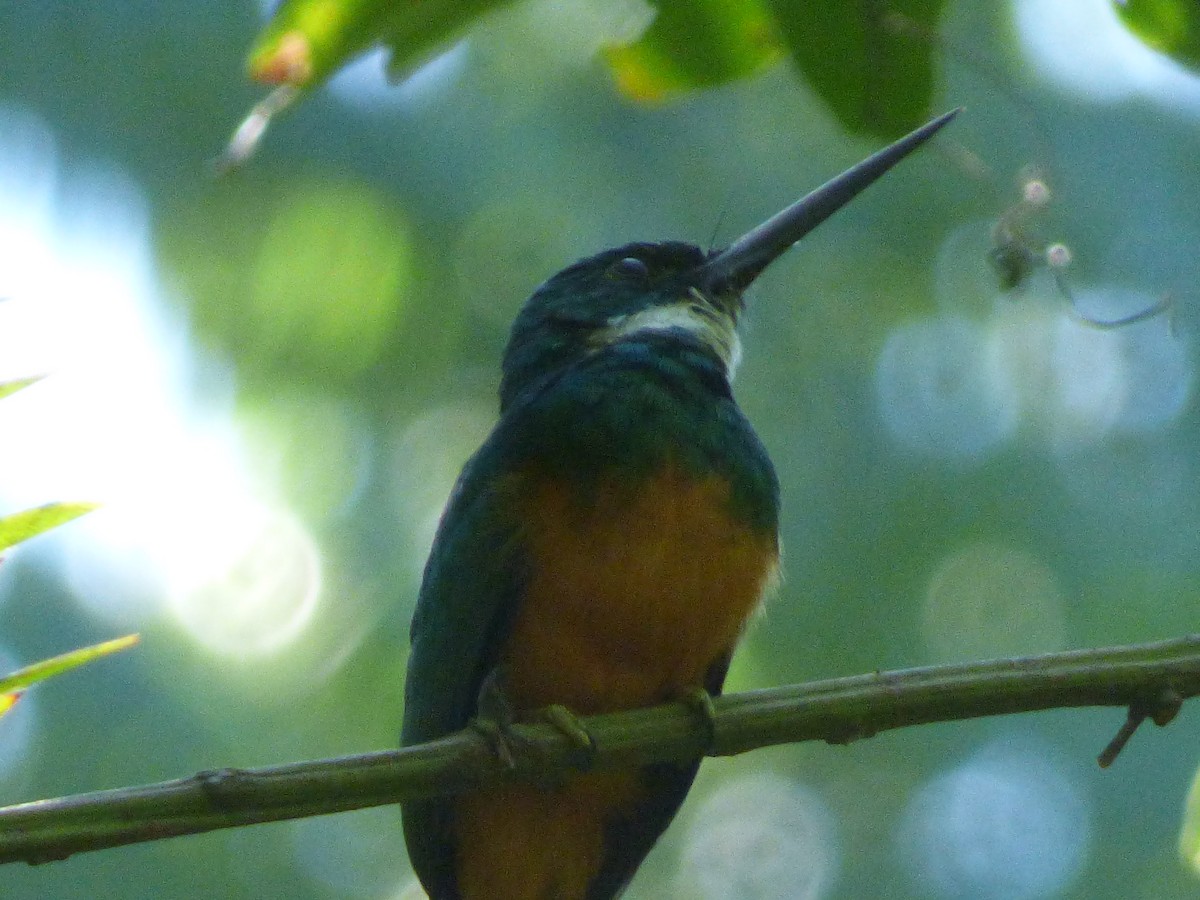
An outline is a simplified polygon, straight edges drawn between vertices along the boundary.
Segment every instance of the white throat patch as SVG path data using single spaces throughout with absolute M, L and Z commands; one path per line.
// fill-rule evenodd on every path
M 659 306 L 612 320 L 606 328 L 599 331 L 595 338 L 598 345 L 606 346 L 642 332 L 666 332 L 678 328 L 697 338 L 714 352 L 722 362 L 727 377 L 731 383 L 742 356 L 741 344 L 732 319 L 697 295 L 694 299 L 682 299 L 677 303 L 666 306 Z

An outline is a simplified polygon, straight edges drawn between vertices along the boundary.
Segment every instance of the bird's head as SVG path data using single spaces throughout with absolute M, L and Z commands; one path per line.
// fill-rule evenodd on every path
M 633 243 L 581 260 L 553 276 L 535 291 L 515 320 L 504 357 L 501 401 L 502 409 L 531 386 L 573 364 L 616 343 L 644 336 L 646 332 L 672 334 L 708 349 L 731 379 L 741 353 L 735 325 L 744 305 L 743 292 L 770 263 L 949 122 L 958 113 L 957 109 L 932 121 L 861 162 L 743 235 L 725 249 L 708 252 L 683 242 Z

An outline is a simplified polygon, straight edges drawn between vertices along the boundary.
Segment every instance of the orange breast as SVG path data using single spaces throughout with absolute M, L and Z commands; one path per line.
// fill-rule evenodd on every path
M 518 504 L 522 543 L 532 562 L 531 575 L 502 657 L 507 695 L 518 710 L 529 711 L 559 702 L 579 713 L 641 707 L 672 699 L 702 684 L 709 667 L 731 649 L 777 564 L 777 536 L 751 530 L 729 512 L 729 486 L 717 476 L 696 480 L 673 468 L 632 486 L 617 477 L 603 479 L 584 496 L 562 482 L 524 477 L 512 485 Z M 460 887 L 464 897 L 582 899 L 603 858 L 606 823 L 641 797 L 638 772 L 580 775 L 551 791 L 521 784 L 461 798 L 456 805 Z
M 700 685 L 709 666 L 733 646 L 745 621 L 758 602 L 778 558 L 775 534 L 753 532 L 729 513 L 729 484 L 714 475 L 697 481 L 674 468 L 631 486 L 617 476 L 605 478 L 584 496 L 562 482 L 526 479 L 519 496 L 524 543 L 534 567 L 502 659 L 509 697 L 518 708 L 530 709 L 557 702 L 581 713 L 639 707 L 678 697 L 683 691 Z

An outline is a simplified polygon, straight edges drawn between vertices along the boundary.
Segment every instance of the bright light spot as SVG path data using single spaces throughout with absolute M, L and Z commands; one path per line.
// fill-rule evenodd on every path
M 17 509 L 59 499 L 100 501 L 104 508 L 37 543 L 65 549 L 71 587 L 90 609 L 131 628 L 159 609 L 168 594 L 172 608 L 197 639 L 218 650 L 238 654 L 268 652 L 296 635 L 311 616 L 320 582 L 316 551 L 311 538 L 291 515 L 259 500 L 247 474 L 245 452 L 226 424 L 230 413 L 215 397 L 216 417 L 204 421 L 188 408 L 189 365 L 194 358 L 180 326 L 162 319 L 149 239 L 149 210 L 138 188 L 119 172 L 98 168 L 60 183 L 56 180 L 52 137 L 34 117 L 0 110 L 0 296 L 11 298 L 0 303 L 0 378 L 48 372 L 48 379 L 0 404 L 0 509 Z
M 410 421 L 397 440 L 393 464 L 395 497 L 403 525 L 408 531 L 414 551 L 414 573 L 419 576 L 429 552 L 447 499 L 463 465 L 487 435 L 496 418 L 494 404 L 462 403 L 433 408 Z
M 249 494 L 232 439 L 221 439 L 215 432 L 165 429 L 156 436 L 164 440 L 156 449 L 167 456 L 145 462 L 142 480 L 132 477 L 115 486 L 106 504 L 55 538 L 65 550 L 66 573 L 75 594 L 91 611 L 124 628 L 135 627 L 149 615 L 157 613 L 168 598 L 171 582 L 195 581 L 197 568 L 215 575 L 216 566 L 229 559 L 228 542 L 235 529 L 227 529 L 222 521 L 248 503 Z
M 1200 112 L 1200 79 L 1168 57 L 1151 49 L 1131 33 L 1119 19 L 1110 0 L 1015 0 L 1014 11 L 1016 30 L 1023 49 L 1035 66 L 1064 89 L 1098 102 L 1117 102 L 1141 94 L 1175 108 L 1185 106 Z
M 303 631 L 316 609 L 322 581 L 317 549 L 309 533 L 289 514 L 268 508 L 238 495 L 230 495 L 225 503 L 211 503 L 203 509 L 210 518 L 198 517 L 190 523 L 193 533 L 203 537 L 196 545 L 177 539 L 170 548 L 180 552 L 177 558 L 168 560 L 168 601 L 180 622 L 194 638 L 218 653 L 239 657 L 269 654 L 291 642 Z
M 1084 797 L 1053 762 L 1035 748 L 1016 748 L 999 742 L 983 749 L 964 764 L 930 781 L 914 796 L 901 820 L 899 844 L 923 895 L 956 900 L 1036 900 L 1060 895 L 1078 877 L 1086 860 L 1090 833 L 1089 815 Z
M 1018 305 L 1001 306 L 990 322 L 989 351 L 1011 375 L 1019 395 L 1024 417 L 1059 450 L 1095 442 L 1111 434 L 1143 433 L 1158 430 L 1174 421 L 1185 410 L 1192 382 L 1192 369 L 1185 342 L 1172 331 L 1168 316 L 1162 315 L 1114 328 L 1100 328 L 1081 319 L 1080 315 L 1108 322 L 1146 310 L 1158 302 L 1155 298 L 1136 292 L 1107 288 L 1076 292 L 1077 315 L 1067 306 L 1051 312 L 1048 302 L 1066 303 L 1065 298 L 1026 297 Z
M 31 753 L 36 715 L 36 691 L 30 688 L 0 719 L 0 779 L 8 778 L 14 774 L 18 764 Z M 0 675 L 5 675 L 22 667 L 22 663 L 6 648 L 0 647 Z
M 59 194 L 45 190 L 46 133 L 38 124 L 0 128 L 0 171 L 14 175 L 0 183 L 0 296 L 10 298 L 0 304 L 0 377 L 50 372 L 47 381 L 4 400 L 0 414 L 6 438 L 0 445 L 0 504 L 27 505 L 63 498 L 110 501 L 170 466 L 179 431 L 163 423 L 176 421 L 182 338 L 159 321 L 153 309 L 155 286 L 149 253 L 147 209 L 136 187 L 114 171 L 98 171 L 62 186 Z M 28 179 L 34 190 L 23 183 L 21 167 L 41 155 Z
M 825 804 L 808 789 L 780 775 L 760 773 L 727 782 L 703 802 L 691 819 L 674 895 L 691 900 L 714 900 L 735 897 L 745 900 L 813 900 L 828 895 L 836 876 L 838 850 L 833 819 Z
M 1023 201 L 1031 206 L 1039 207 L 1047 205 L 1051 198 L 1051 191 L 1045 181 L 1039 178 L 1030 178 L 1021 185 L 1021 192 Z
M 1073 256 L 1072 252 L 1068 246 L 1062 243 L 1055 243 L 1046 247 L 1045 254 L 1046 263 L 1053 269 L 1062 270 L 1070 266 L 1073 260 Z
M 961 548 L 943 559 L 932 576 L 921 610 L 921 631 L 935 658 L 945 661 L 1032 654 L 1060 649 L 1066 642 L 1065 603 L 1052 571 L 1037 559 L 1023 551 L 981 541 Z
M 300 820 L 292 825 L 291 831 L 295 861 L 305 874 L 338 897 L 383 898 L 410 872 L 403 854 L 396 849 L 403 841 L 398 806 L 389 806 Z
M 948 317 L 905 324 L 888 336 L 877 363 L 876 388 L 882 419 L 896 442 L 920 455 L 949 460 L 980 460 L 1011 438 L 1017 420 L 1017 399 L 1006 372 L 986 351 L 985 331 L 962 317 Z

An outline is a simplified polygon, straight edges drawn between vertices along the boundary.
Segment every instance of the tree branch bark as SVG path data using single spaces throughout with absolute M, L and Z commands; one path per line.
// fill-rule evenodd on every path
M 1099 759 L 1106 766 L 1145 717 L 1166 725 L 1184 700 L 1200 694 L 1200 634 L 1167 641 L 975 663 L 882 672 L 715 698 L 711 722 L 685 702 L 580 720 L 593 739 L 593 749 L 584 751 L 564 732 L 547 723 L 514 726 L 514 766 L 503 765 L 482 733 L 472 728 L 418 747 L 254 769 L 226 769 L 204 772 L 178 780 L 25 803 L 0 809 L 0 862 L 44 863 L 82 852 L 224 828 L 317 815 L 466 791 L 509 779 L 551 780 L 573 770 L 622 768 L 653 762 L 737 754 L 760 747 L 809 740 L 845 743 L 891 729 L 927 723 L 1057 708 L 1108 706 L 1129 708 L 1126 723 Z

